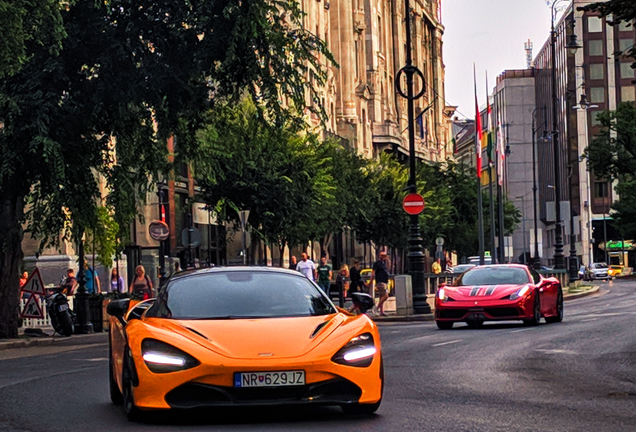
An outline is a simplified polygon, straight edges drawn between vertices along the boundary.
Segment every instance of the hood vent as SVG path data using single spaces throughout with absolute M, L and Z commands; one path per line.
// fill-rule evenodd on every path
M 319 324 L 314 330 L 310 336 L 310 339 L 313 339 L 328 323 L 332 320 L 328 320 Z
M 210 339 L 201 333 L 193 329 L 188 327 L 183 327 L 190 331 L 207 340 L 209 340 Z

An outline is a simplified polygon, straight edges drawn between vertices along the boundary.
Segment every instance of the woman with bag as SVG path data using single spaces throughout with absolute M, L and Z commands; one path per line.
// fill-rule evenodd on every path
M 130 293 L 134 295 L 140 296 L 144 301 L 153 297 L 153 286 L 151 281 L 149 277 L 145 274 L 144 266 L 140 265 L 136 267 L 136 276 L 133 281 L 130 288 Z

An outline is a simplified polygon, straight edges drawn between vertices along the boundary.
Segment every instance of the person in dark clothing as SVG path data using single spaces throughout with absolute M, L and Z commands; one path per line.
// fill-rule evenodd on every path
M 364 288 L 364 284 L 361 277 L 360 270 L 360 265 L 359 260 L 355 259 L 352 261 L 352 265 L 349 272 L 350 282 L 350 293 L 357 292 L 365 292 Z
M 297 264 L 297 259 L 296 257 L 292 255 L 290 259 L 289 269 L 294 270 L 296 270 Z
M 378 292 L 379 298 L 377 308 L 379 315 L 386 316 L 383 310 L 383 306 L 388 297 L 388 291 L 389 273 L 387 263 L 388 265 L 388 257 L 386 251 L 380 252 L 379 260 L 374 263 L 370 284 L 372 286 L 373 281 L 376 280 L 376 289 Z

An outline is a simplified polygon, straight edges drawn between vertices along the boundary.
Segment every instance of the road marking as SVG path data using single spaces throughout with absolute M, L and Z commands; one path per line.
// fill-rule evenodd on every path
M 525 328 L 523 329 L 519 329 L 511 331 L 510 333 L 522 332 L 530 330 L 532 330 L 532 328 Z
M 535 351 L 543 352 L 547 354 L 563 354 L 574 355 L 579 354 L 576 352 L 571 350 L 555 349 L 536 349 Z
M 598 318 L 591 318 L 583 320 L 580 322 L 589 322 L 598 320 Z
M 64 375 L 80 373 L 95 369 L 101 366 L 92 366 L 88 367 L 81 368 L 55 373 L 38 376 L 33 377 L 9 383 L 0 386 L 0 390 L 10 387 L 18 385 L 24 384 L 35 381 L 40 381 L 43 379 L 47 379 Z
M 431 345 L 434 347 L 437 347 L 462 342 L 462 340 L 455 340 L 453 341 L 449 341 L 441 343 Z
M 85 359 L 85 361 L 93 362 L 102 361 L 108 361 L 108 358 L 93 358 L 91 359 Z

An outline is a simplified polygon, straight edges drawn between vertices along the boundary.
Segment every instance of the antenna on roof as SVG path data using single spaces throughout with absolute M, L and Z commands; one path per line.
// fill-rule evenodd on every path
M 533 44 L 532 42 L 529 38 L 528 41 L 524 44 L 525 52 L 526 50 L 526 55 L 527 69 L 531 69 L 533 66 L 533 55 L 532 57 L 533 49 Z

